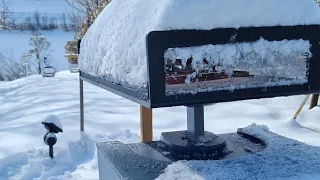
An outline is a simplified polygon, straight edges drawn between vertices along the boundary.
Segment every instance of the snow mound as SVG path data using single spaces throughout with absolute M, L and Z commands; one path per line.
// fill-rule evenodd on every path
M 159 30 L 182 29 L 212 29 L 222 27 L 246 27 L 253 26 L 296 25 L 319 24 L 320 20 L 320 12 L 318 6 L 314 0 L 282 0 L 280 4 L 278 0 L 270 0 L 266 1 L 256 0 L 225 0 L 221 1 L 217 0 L 142 0 L 113 0 L 104 10 L 95 21 L 82 40 L 79 58 L 79 63 L 81 71 L 99 77 L 107 78 L 117 82 L 125 82 L 135 86 L 145 86 L 147 82 L 146 44 L 145 39 L 147 34 L 152 31 Z
M 48 154 L 48 149 L 38 149 L 34 148 L 8 157 L 4 159 L 0 160 L 0 180 L 5 179 L 20 180 L 31 179 L 42 180 L 65 179 L 72 179 L 71 172 L 75 171 L 76 169 L 81 168 L 81 164 L 91 161 L 94 158 L 96 149 L 94 141 L 86 134 L 82 133 L 81 135 L 81 139 L 79 140 L 69 142 L 68 149 L 59 151 L 54 155 L 54 159 L 51 159 Z
M 178 180 L 186 179 L 184 174 L 181 171 L 188 175 L 188 179 L 195 180 L 201 179 L 206 180 L 217 179 L 221 180 L 228 179 L 249 179 L 262 179 L 266 180 L 281 179 L 293 180 L 304 179 L 320 179 L 320 147 L 315 147 L 272 133 L 268 127 L 253 124 L 245 128 L 241 129 L 241 131 L 259 138 L 267 144 L 267 148 L 263 151 L 258 153 L 230 160 L 212 161 L 179 161 L 168 166 L 163 174 L 161 174 L 156 180 L 165 180 L 174 179 Z

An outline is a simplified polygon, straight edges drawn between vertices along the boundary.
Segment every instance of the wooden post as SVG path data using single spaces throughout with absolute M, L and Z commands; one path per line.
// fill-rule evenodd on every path
M 308 109 L 311 109 L 316 106 L 318 105 L 319 93 L 315 94 L 313 94 L 311 99 L 310 108 Z
M 294 115 L 294 119 L 296 119 L 300 113 L 303 107 L 306 103 L 308 99 L 310 96 L 311 95 L 307 95 L 304 99 L 303 101 Z
M 80 83 L 80 131 L 84 131 L 84 108 L 83 93 L 83 80 L 81 79 L 79 79 Z
M 146 108 L 142 106 L 140 106 L 140 140 L 141 142 L 145 142 L 152 141 L 152 135 L 153 137 L 152 128 L 152 110 L 148 108 Z

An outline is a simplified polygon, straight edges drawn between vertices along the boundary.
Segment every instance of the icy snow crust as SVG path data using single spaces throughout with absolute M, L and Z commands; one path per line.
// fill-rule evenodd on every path
M 113 0 L 104 10 L 99 16 L 90 28 L 82 40 L 79 61 L 81 71 L 88 73 L 97 77 L 109 78 L 116 82 L 125 82 L 134 86 L 145 86 L 147 82 L 146 44 L 145 39 L 147 34 L 152 31 L 159 30 L 182 29 L 212 29 L 220 27 L 236 27 L 287 25 L 298 25 L 319 24 L 320 20 L 320 13 L 317 4 L 312 0 L 281 0 L 280 4 L 278 0 L 270 0 L 266 1 L 256 0 L 243 0 L 239 1 L 229 0 L 154 0 Z
M 273 133 L 264 125 L 259 125 L 253 124 L 241 130 L 246 133 L 262 140 L 267 144 L 267 148 L 261 152 L 231 160 L 211 161 L 178 161 L 168 166 L 164 173 L 159 176 L 156 180 L 167 180 L 171 179 L 182 180 L 186 179 L 195 180 L 210 180 L 217 179 L 221 180 L 228 179 L 255 179 L 272 180 L 279 179 L 283 180 L 314 179 L 320 179 L 320 147 L 311 146 Z

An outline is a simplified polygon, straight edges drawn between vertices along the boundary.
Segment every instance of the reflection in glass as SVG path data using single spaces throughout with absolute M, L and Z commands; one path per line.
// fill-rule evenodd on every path
M 219 45 L 209 45 L 193 47 L 179 48 L 171 48 L 166 51 L 164 55 L 165 63 L 165 75 L 166 93 L 167 95 L 213 91 L 218 91 L 225 90 L 232 91 L 235 89 L 242 89 L 258 87 L 265 87 L 285 85 L 302 84 L 307 83 L 308 60 L 311 56 L 309 41 L 299 40 L 268 41 L 261 39 L 252 43 L 243 43 Z

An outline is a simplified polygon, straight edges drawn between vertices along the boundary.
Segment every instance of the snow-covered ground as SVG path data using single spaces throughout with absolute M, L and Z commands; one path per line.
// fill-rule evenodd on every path
M 54 78 L 43 78 L 37 75 L 8 82 L 0 82 L 0 180 L 10 179 L 14 180 L 45 179 L 98 179 L 98 173 L 95 142 L 119 140 L 123 142 L 139 142 L 139 105 L 87 83 L 84 84 L 85 107 L 85 134 L 80 135 L 79 128 L 79 82 L 77 74 L 71 74 L 67 71 L 58 73 Z M 205 130 L 217 133 L 235 132 L 237 128 L 245 127 L 253 123 L 267 125 L 271 131 L 287 137 L 292 138 L 313 146 L 320 146 L 320 126 L 319 121 L 320 110 L 318 106 L 309 112 L 307 103 L 296 122 L 291 118 L 305 96 L 294 96 L 277 98 L 223 103 L 205 107 Z M 159 139 L 160 133 L 166 131 L 186 129 L 186 111 L 185 107 L 154 109 L 154 139 Z M 56 115 L 61 120 L 64 132 L 58 134 L 58 141 L 54 148 L 55 160 L 48 159 L 48 148 L 43 141 L 45 130 L 41 122 L 50 114 Z M 173 167 L 183 167 L 178 165 Z
M 15 31 L 11 33 L 7 31 L 0 31 L 0 40 L 1 38 L 0 47 L 0 52 L 6 57 L 16 61 L 16 62 L 20 62 L 21 58 L 26 51 L 30 50 L 29 41 L 30 36 L 32 36 L 32 33 L 27 31 L 21 32 Z M 64 57 L 65 51 L 65 46 L 67 41 L 73 40 L 73 32 L 67 32 L 59 30 L 53 31 L 40 31 L 45 37 L 46 35 L 47 40 L 51 42 L 51 51 L 52 49 L 50 60 L 51 65 L 55 67 L 59 71 L 67 70 L 69 68 L 67 59 Z

